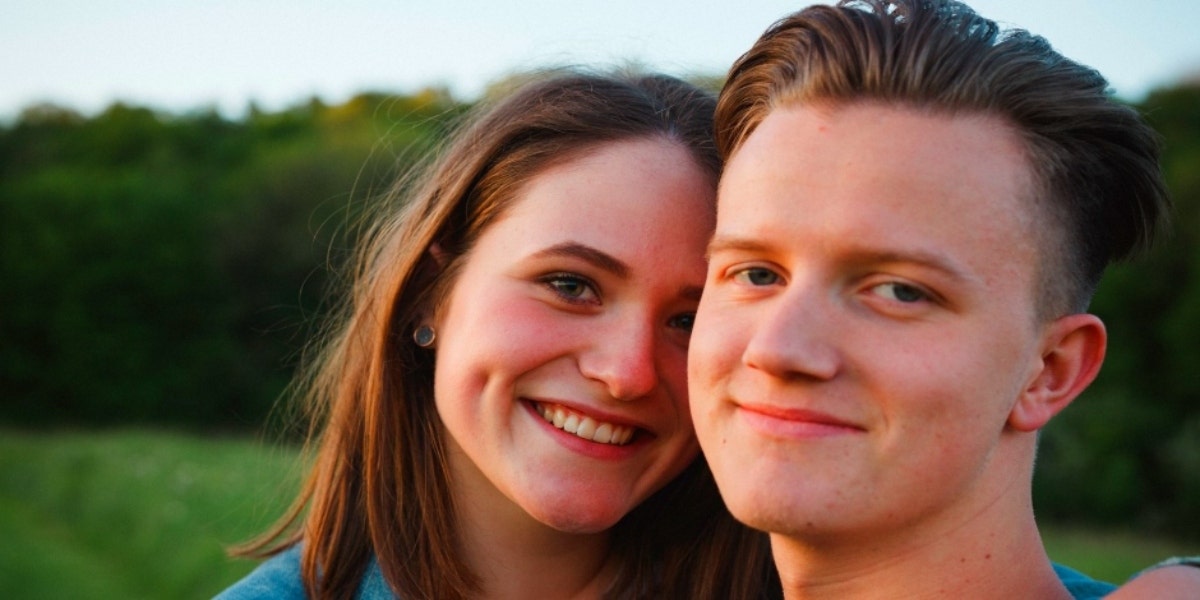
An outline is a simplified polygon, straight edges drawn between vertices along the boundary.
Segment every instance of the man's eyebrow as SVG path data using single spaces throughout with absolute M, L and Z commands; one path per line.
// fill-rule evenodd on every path
M 710 241 L 707 247 L 706 254 L 706 258 L 710 258 L 713 254 L 723 251 L 734 251 L 763 252 L 769 249 L 767 245 L 752 238 L 732 236 L 715 235 Z
M 949 258 L 939 253 L 913 249 L 904 251 L 865 249 L 851 252 L 850 255 L 855 262 L 867 264 L 894 263 L 904 263 L 917 265 L 940 272 L 953 279 L 964 281 L 976 281 L 978 277 L 965 270 L 960 268 Z
M 606 253 L 592 247 L 575 242 L 564 242 L 546 248 L 535 253 L 533 257 L 570 257 L 579 259 L 589 263 L 599 268 L 610 272 L 619 277 L 625 278 L 629 276 L 630 269 L 625 263 Z
M 861 264 L 908 263 L 918 265 L 941 272 L 949 277 L 964 281 L 976 281 L 978 277 L 956 265 L 954 261 L 941 254 L 918 249 L 888 250 L 889 249 L 859 248 L 849 250 L 848 255 L 853 262 Z M 710 257 L 718 252 L 729 251 L 739 251 L 760 254 L 770 252 L 772 247 L 753 238 L 736 236 L 722 236 L 718 235 L 713 237 L 708 246 L 706 257 Z

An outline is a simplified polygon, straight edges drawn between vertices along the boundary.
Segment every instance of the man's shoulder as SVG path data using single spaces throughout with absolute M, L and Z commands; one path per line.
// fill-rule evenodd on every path
M 1069 567 L 1055 563 L 1053 567 L 1060 580 L 1075 600 L 1089 600 L 1102 598 L 1116 589 L 1114 585 L 1101 581 L 1093 579 L 1084 574 Z

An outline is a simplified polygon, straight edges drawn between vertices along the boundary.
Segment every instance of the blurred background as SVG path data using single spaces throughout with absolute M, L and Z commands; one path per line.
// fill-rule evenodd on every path
M 634 64 L 718 87 L 725 69 L 771 23 L 804 3 L 765 1 L 746 6 L 704 1 L 446 2 L 425 5 L 367 0 L 176 3 L 163 0 L 0 0 L 0 298 L 0 595 L 15 598 L 208 598 L 255 565 L 226 557 L 223 549 L 260 531 L 290 502 L 305 468 L 299 445 L 305 427 L 282 393 L 329 304 L 336 274 L 352 243 L 356 216 L 473 105 L 517 73 L 545 66 Z M 1117 96 L 1141 109 L 1166 140 L 1164 166 L 1177 208 L 1174 235 L 1143 260 L 1111 271 L 1092 308 L 1110 325 L 1111 349 L 1100 380 L 1046 430 L 1035 485 L 1035 505 L 1053 558 L 1115 581 L 1163 557 L 1200 550 L 1200 342 L 1200 44 L 1184 1 L 994 1 L 972 3 L 982 14 L 1044 34 L 1062 52 L 1108 75 Z

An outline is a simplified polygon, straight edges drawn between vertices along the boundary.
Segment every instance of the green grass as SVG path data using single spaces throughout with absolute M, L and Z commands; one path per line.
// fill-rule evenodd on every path
M 1143 535 L 1130 531 L 1099 531 L 1076 527 L 1042 526 L 1043 542 L 1051 559 L 1080 570 L 1095 578 L 1116 583 L 1123 582 L 1143 569 L 1171 556 L 1196 555 L 1197 545 Z
M 131 431 L 33 433 L 0 428 L 0 598 L 71 598 L 75 599 L 208 598 L 248 572 L 255 563 L 227 558 L 223 549 L 260 531 L 279 515 L 295 493 L 301 473 L 297 450 L 239 438 L 208 438 L 169 432 Z M 1195 547 L 1135 534 L 1049 527 L 1044 533 L 1051 558 L 1102 579 L 1116 582 L 1169 555 L 1196 553 Z
M 208 598 L 252 569 L 254 562 L 227 558 L 224 547 L 248 538 L 273 521 L 294 496 L 300 476 L 296 450 L 243 439 L 203 438 L 166 432 L 132 431 L 39 434 L 0 429 L 0 576 L 0 598 L 52 598 Z

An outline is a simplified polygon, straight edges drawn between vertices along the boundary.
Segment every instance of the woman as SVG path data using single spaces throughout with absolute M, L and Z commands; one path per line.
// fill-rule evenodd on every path
M 289 514 L 244 554 L 277 556 L 222 597 L 354 597 L 356 593 L 407 598 L 521 597 L 592 598 L 761 597 L 763 588 L 775 589 L 765 538 L 741 527 L 725 512 L 695 442 L 687 407 L 685 367 L 688 335 L 705 274 L 704 249 L 713 225 L 715 185 L 720 165 L 710 136 L 714 98 L 682 81 L 660 76 L 628 78 L 569 74 L 530 84 L 482 115 L 457 136 L 410 195 L 402 185 L 391 196 L 399 208 L 383 216 L 367 240 L 344 316 L 314 365 L 306 396 L 325 420 L 312 473 Z

